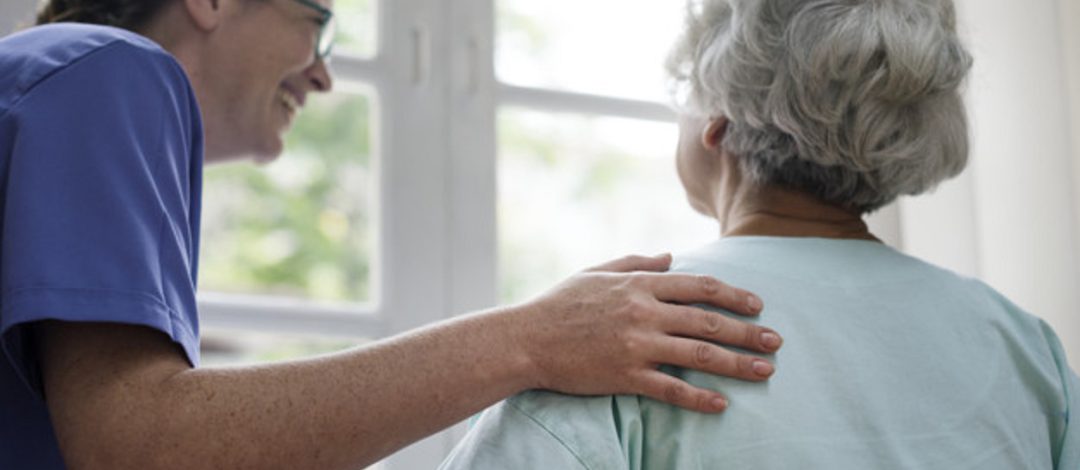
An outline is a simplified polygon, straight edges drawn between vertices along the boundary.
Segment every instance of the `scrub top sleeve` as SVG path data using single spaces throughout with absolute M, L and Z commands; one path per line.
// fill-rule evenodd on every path
M 192 365 L 198 363 L 198 329 L 194 298 L 197 255 L 198 201 L 201 182 L 201 125 L 191 88 L 178 64 L 166 52 L 118 41 L 90 53 L 39 82 L 9 111 L 17 129 L 10 165 L 8 185 L 3 204 L 2 281 L 0 328 L 5 353 L 30 386 L 39 392 L 36 366 L 23 325 L 47 319 L 81 322 L 110 322 L 146 326 L 163 332 L 184 348 Z

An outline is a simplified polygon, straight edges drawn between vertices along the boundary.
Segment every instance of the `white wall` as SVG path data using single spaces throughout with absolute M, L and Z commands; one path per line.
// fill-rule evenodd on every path
M 36 0 L 3 0 L 0 4 L 0 36 L 6 35 L 13 31 L 16 26 L 23 25 L 27 25 L 32 22 L 34 9 L 37 4 Z
M 1071 114 L 1070 130 L 1072 146 L 1073 179 L 1072 183 L 1074 200 L 1074 220 L 1076 224 L 1076 234 L 1080 237 L 1080 0 L 1062 0 L 1060 22 L 1064 46 L 1063 56 L 1066 69 L 1067 88 Z M 1080 364 L 1074 363 L 1074 367 L 1080 368 Z M 1080 311 L 1074 314 L 1080 317 Z M 1076 242 L 1080 246 L 1080 239 Z M 1073 325 L 1080 329 L 1080 325 Z
M 1029 311 L 1047 320 L 1061 336 L 1074 368 L 1080 363 L 1080 203 L 1073 187 L 1080 177 L 1075 149 L 1080 149 L 1080 134 L 1070 109 L 1080 112 L 1080 99 L 1074 92 L 1070 106 L 1068 89 L 1077 90 L 1077 80 L 1068 80 L 1067 69 L 1077 69 L 1077 0 L 957 0 L 962 33 L 975 58 L 967 95 L 972 127 L 972 161 L 967 172 L 930 196 L 903 201 L 901 213 L 904 250 L 966 274 L 977 275 Z

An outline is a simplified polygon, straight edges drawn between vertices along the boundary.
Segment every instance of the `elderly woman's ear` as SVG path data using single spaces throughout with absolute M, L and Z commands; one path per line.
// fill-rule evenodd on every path
M 726 134 L 729 121 L 726 117 L 721 116 L 711 118 L 707 121 L 702 133 L 702 143 L 704 147 L 710 151 L 718 150 Z

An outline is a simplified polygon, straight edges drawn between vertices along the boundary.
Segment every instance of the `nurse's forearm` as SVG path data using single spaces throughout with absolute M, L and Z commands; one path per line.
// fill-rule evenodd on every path
M 486 313 L 419 331 L 364 348 L 308 360 L 253 367 L 191 369 L 172 343 L 162 334 L 145 328 L 121 325 L 52 323 L 40 326 L 47 400 L 65 460 L 70 468 L 200 468 L 344 469 L 365 466 L 412 442 L 440 430 L 527 386 L 527 365 L 513 338 L 496 336 L 507 331 L 499 324 L 510 315 Z
M 162 389 L 175 391 L 172 399 L 185 408 L 198 411 L 179 417 L 174 432 L 191 447 L 183 452 L 216 447 L 220 451 L 213 461 L 192 462 L 197 469 L 212 462 L 229 463 L 215 466 L 225 468 L 357 468 L 371 464 L 405 446 L 453 424 L 506 397 L 527 388 L 528 366 L 517 338 L 497 336 L 510 330 L 498 324 L 507 320 L 505 315 L 485 313 L 412 333 L 360 349 L 324 357 L 269 366 L 228 369 L 193 369 L 172 377 Z
M 468 316 L 355 350 L 308 360 L 247 368 L 191 369 L 176 346 L 160 333 L 144 328 L 120 325 L 51 323 L 41 326 L 39 339 L 48 403 L 63 453 L 72 468 L 354 468 L 373 462 L 406 445 L 462 419 L 507 396 L 527 388 L 544 387 L 575 393 L 642 393 L 701 411 L 718 411 L 715 392 L 697 389 L 654 370 L 657 363 L 671 363 L 750 380 L 762 380 L 772 371 L 756 368 L 757 358 L 738 355 L 710 343 L 684 338 L 689 335 L 758 351 L 776 350 L 763 339 L 770 331 L 707 312 L 660 302 L 709 302 L 747 313 L 757 310 L 745 293 L 696 276 L 640 274 L 616 275 L 581 274 L 529 304 Z

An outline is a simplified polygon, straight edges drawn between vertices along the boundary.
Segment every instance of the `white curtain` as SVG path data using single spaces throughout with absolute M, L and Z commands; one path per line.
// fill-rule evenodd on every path
M 957 0 L 961 33 L 976 60 L 966 89 L 973 142 L 971 163 L 964 175 L 943 185 L 932 195 L 907 199 L 875 218 L 875 225 L 894 232 L 888 234 L 904 251 L 985 281 L 1030 312 L 1047 320 L 1061 337 L 1075 370 L 1080 364 L 1080 191 L 1074 187 L 1080 180 L 1080 30 L 1080 0 Z
M 5 36 L 13 31 L 17 26 L 26 25 L 32 22 L 33 18 L 32 12 L 34 11 L 36 4 L 36 0 L 4 0 L 0 2 L 0 37 Z

